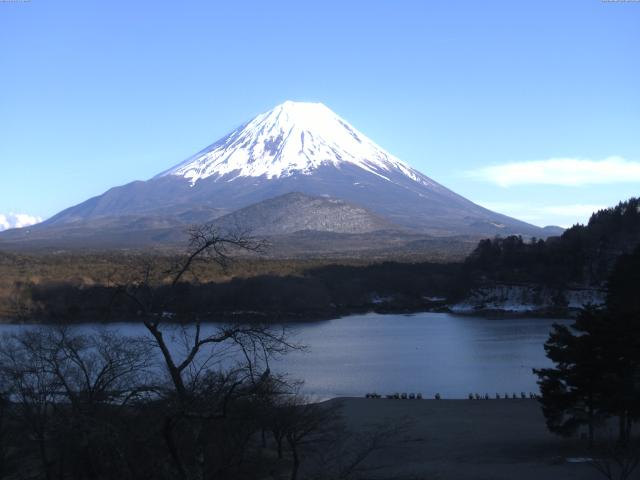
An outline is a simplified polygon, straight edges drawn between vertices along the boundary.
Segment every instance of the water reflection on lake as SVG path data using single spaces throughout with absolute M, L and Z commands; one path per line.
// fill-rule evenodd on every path
M 496 319 L 436 313 L 422 313 L 410 315 L 382 315 L 374 314 L 356 315 L 328 321 L 292 325 L 295 340 L 308 346 L 308 352 L 293 352 L 271 366 L 273 370 L 289 373 L 291 378 L 305 379 L 305 392 L 319 397 L 346 396 L 360 396 L 366 393 L 420 392 L 429 397 L 438 392 L 445 398 L 461 398 L 472 392 L 495 394 L 537 391 L 536 381 L 531 369 L 550 365 L 544 354 L 543 345 L 554 322 L 567 323 L 571 321 L 531 318 Z M 125 323 L 111 326 L 128 335 L 144 335 L 146 330 L 139 324 Z M 2 325 L 0 331 L 11 331 L 30 327 Z M 89 323 L 76 328 L 87 330 L 97 328 Z

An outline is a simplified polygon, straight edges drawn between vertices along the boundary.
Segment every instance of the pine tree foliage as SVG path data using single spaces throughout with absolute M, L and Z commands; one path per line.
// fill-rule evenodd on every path
M 638 296 L 638 286 L 640 282 L 640 246 L 631 254 L 621 256 L 611 274 L 606 308 L 600 309 L 589 307 L 583 310 L 571 327 L 555 324 L 545 346 L 546 354 L 556 365 L 552 368 L 534 370 L 539 379 L 543 412 L 550 430 L 561 435 L 571 435 L 584 426 L 588 427 L 592 442 L 595 430 L 606 418 L 617 417 L 620 443 L 626 443 L 630 439 L 633 423 L 640 419 L 640 302 Z

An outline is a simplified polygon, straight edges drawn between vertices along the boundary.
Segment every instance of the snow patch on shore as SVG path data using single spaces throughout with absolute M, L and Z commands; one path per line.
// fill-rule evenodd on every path
M 561 308 L 580 309 L 588 305 L 600 306 L 604 304 L 606 294 L 603 290 L 591 289 L 571 289 L 559 290 L 541 286 L 523 285 L 497 285 L 492 287 L 485 287 L 475 290 L 469 297 L 458 303 L 451 306 L 450 311 L 457 313 L 468 313 L 480 311 L 499 311 L 517 313 L 522 313 Z

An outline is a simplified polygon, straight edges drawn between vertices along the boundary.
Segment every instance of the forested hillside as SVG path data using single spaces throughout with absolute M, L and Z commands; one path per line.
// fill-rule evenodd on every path
M 616 260 L 620 255 L 631 252 L 640 242 L 640 198 L 632 198 L 613 207 L 598 211 L 592 215 L 587 225 L 576 225 L 568 229 L 559 237 L 552 237 L 546 240 L 533 240 L 527 241 L 515 236 L 482 240 L 465 262 L 465 273 L 477 282 L 492 281 L 496 282 L 539 283 L 551 286 L 564 286 L 571 284 L 603 287 Z

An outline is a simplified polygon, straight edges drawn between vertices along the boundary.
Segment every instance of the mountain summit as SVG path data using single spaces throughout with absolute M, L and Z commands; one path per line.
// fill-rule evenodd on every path
M 236 224 L 240 219 L 253 224 L 239 226 L 245 229 L 289 234 L 296 228 L 345 235 L 367 232 L 369 242 L 376 235 L 371 229 L 407 235 L 478 238 L 499 235 L 519 234 L 544 238 L 552 232 L 488 210 L 449 190 L 386 151 L 321 103 L 305 103 L 288 101 L 256 117 L 198 153 L 147 181 L 137 181 L 117 187 L 61 212 L 38 226 L 0 235 L 0 239 L 73 238 L 82 244 L 84 238 L 109 238 L 112 244 L 126 245 L 130 238 L 149 239 L 160 243 L 182 231 L 187 224 L 209 222 L 222 217 Z M 283 225 L 265 225 L 282 219 Z M 297 216 L 294 221 L 285 216 Z M 284 204 L 295 201 L 289 208 Z
M 232 181 L 241 177 L 262 177 L 269 179 L 288 177 L 298 174 L 311 175 L 322 166 L 340 167 L 345 164 L 353 165 L 389 181 L 388 172 L 394 171 L 426 185 L 433 183 L 408 165 L 385 151 L 364 135 L 321 103 L 312 103 L 287 101 L 267 112 L 259 115 L 252 120 L 188 159 L 158 176 L 172 175 L 187 178 L 192 184 L 202 179 L 211 177 L 226 181 Z

